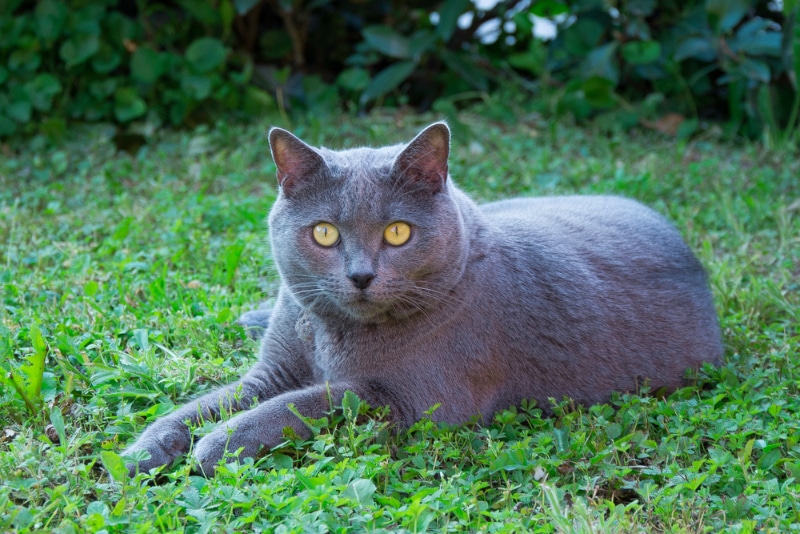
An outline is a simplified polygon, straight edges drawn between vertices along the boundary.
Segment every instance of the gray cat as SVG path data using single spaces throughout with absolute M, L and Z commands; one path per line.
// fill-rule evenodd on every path
M 129 464 L 132 473 L 168 464 L 190 449 L 192 438 L 188 424 L 219 419 L 221 410 L 240 413 L 194 443 L 193 453 L 204 473 L 211 474 L 227 450 L 249 458 L 282 442 L 284 426 L 307 438 L 311 432 L 286 405 L 311 418 L 322 418 L 350 390 L 373 406 L 389 406 L 392 417 L 402 425 L 411 424 L 437 403 L 433 419 L 457 424 L 478 416 L 488 420 L 496 412 L 532 398 L 545 413 L 551 413 L 549 400 L 568 397 L 585 404 L 607 402 L 612 392 L 635 392 L 643 384 L 672 390 L 683 385 L 686 369 L 721 361 L 722 347 L 717 319 L 703 268 L 676 231 L 663 217 L 634 201 L 606 196 L 514 199 L 478 206 L 456 187 L 448 175 L 450 132 L 444 123 L 434 123 L 407 145 L 334 151 L 310 146 L 283 129 L 273 128 L 268 136 L 281 190 L 268 218 L 272 251 L 282 281 L 274 309 L 254 312 L 243 320 L 264 327 L 260 360 L 237 382 L 206 395 L 155 421 L 125 453 L 148 451 L 150 458 Z

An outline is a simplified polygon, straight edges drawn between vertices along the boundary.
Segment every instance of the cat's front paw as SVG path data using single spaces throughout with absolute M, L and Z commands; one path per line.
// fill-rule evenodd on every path
M 255 457 L 262 445 L 257 433 L 249 432 L 245 429 L 237 428 L 226 423 L 202 438 L 194 445 L 193 454 L 198 471 L 208 477 L 213 476 L 220 460 L 225 457 L 226 453 L 235 455 L 239 458 Z
M 135 475 L 137 471 L 148 473 L 151 469 L 171 464 L 178 457 L 189 450 L 191 443 L 191 434 L 187 426 L 182 422 L 166 418 L 157 421 L 147 428 L 143 434 L 121 454 L 130 460 L 126 465 L 131 477 Z M 133 458 L 143 451 L 149 454 L 149 458 L 138 460 Z

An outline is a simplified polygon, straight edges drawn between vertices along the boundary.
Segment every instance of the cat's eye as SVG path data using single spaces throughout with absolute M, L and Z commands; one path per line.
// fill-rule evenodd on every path
M 330 247 L 336 244 L 339 238 L 339 233 L 337 228 L 329 223 L 323 222 L 316 225 L 313 229 L 312 234 L 315 241 L 319 244 L 325 247 Z
M 384 232 L 384 239 L 389 245 L 396 246 L 402 245 L 408 241 L 411 235 L 411 228 L 407 223 L 401 222 L 394 222 L 387 227 Z

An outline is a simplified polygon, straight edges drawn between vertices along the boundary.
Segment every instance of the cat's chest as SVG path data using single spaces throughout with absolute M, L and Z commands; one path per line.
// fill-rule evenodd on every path
M 418 359 L 419 349 L 424 333 L 414 332 L 414 325 L 388 325 L 333 326 L 309 323 L 303 329 L 308 345 L 309 352 L 315 366 L 325 380 L 337 380 L 379 375 L 399 366 L 413 367 Z

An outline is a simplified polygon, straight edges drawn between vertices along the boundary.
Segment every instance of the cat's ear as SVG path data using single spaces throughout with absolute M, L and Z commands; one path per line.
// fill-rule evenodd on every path
M 289 132 L 280 128 L 274 127 L 269 130 L 269 142 L 272 156 L 277 168 L 277 179 L 284 193 L 291 194 L 298 184 L 302 182 L 306 176 L 316 172 L 325 164 L 321 155 L 313 148 Z
M 434 193 L 442 190 L 447 179 L 448 173 L 448 160 L 450 148 L 450 130 L 444 122 L 437 122 L 427 127 L 421 132 L 397 155 L 393 164 L 393 173 L 401 180 L 423 185 L 430 191 Z

